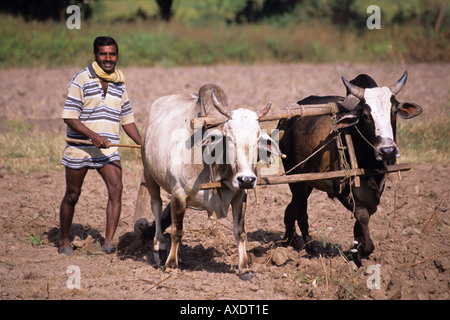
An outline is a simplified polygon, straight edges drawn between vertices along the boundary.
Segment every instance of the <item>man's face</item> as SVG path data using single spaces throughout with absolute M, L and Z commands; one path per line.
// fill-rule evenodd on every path
M 101 69 L 107 73 L 111 73 L 114 72 L 116 64 L 117 64 L 118 57 L 115 45 L 111 45 L 107 46 L 99 46 L 99 49 L 96 55 L 94 52 L 94 58 L 95 60 L 101 68 Z

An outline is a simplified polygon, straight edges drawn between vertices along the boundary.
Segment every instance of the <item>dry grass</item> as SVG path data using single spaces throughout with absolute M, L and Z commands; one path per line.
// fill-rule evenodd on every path
M 58 171 L 63 169 L 61 162 L 63 150 L 65 145 L 64 136 L 45 133 L 37 134 L 33 133 L 33 127 L 19 121 L 5 121 L 9 128 L 9 132 L 0 134 L 0 169 L 3 168 L 12 173 L 29 173 L 39 171 Z M 139 168 L 141 165 L 140 150 L 135 148 L 120 148 L 122 163 L 126 168 Z M 130 139 L 124 139 L 123 143 L 132 143 Z
M 441 163 L 445 164 L 449 163 L 450 147 L 450 122 L 447 117 L 443 117 L 434 120 L 402 122 L 398 125 L 398 140 L 401 153 L 401 162 L 420 163 Z

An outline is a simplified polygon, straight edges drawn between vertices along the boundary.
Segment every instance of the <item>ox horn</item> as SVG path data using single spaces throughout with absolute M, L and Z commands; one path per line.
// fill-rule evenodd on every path
M 259 111 L 258 114 L 258 120 L 264 117 L 269 111 L 272 105 L 272 103 L 270 100 L 265 107 L 265 108 Z
M 231 114 L 229 110 L 226 109 L 223 105 L 218 99 L 215 93 L 214 89 L 213 88 L 211 96 L 212 100 L 214 106 L 218 111 L 229 119 L 231 118 Z
M 407 77 L 408 74 L 406 70 L 405 71 L 401 78 L 394 84 L 390 86 L 389 87 L 389 88 L 394 96 L 395 95 L 400 92 L 406 83 Z
M 342 76 L 341 78 L 344 84 L 350 93 L 359 99 L 362 100 L 364 99 L 364 89 L 355 85 L 351 84 L 346 78 Z

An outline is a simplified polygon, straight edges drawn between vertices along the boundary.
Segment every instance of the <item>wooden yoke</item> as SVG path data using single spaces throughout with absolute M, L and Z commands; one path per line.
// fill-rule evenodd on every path
M 336 103 L 326 103 L 328 104 L 307 105 L 289 104 L 284 108 L 272 108 L 266 115 L 259 119 L 259 121 L 270 121 L 284 119 L 289 119 L 295 116 L 310 116 L 325 115 L 329 114 L 340 113 Z M 209 127 L 217 126 L 224 123 L 228 120 L 225 116 L 221 115 L 216 115 L 214 116 L 207 116 L 195 118 L 191 120 L 191 127 L 192 129 L 204 126 Z
M 349 134 L 347 130 L 345 130 L 344 133 L 345 139 L 347 144 L 347 148 L 349 156 L 351 172 L 355 172 L 356 169 L 358 169 L 358 165 L 354 147 L 351 135 Z M 359 176 L 354 176 L 354 181 L 355 187 L 360 187 L 360 180 Z
M 296 174 L 280 176 L 273 175 L 271 176 L 264 176 L 258 177 L 257 185 L 267 185 L 291 183 L 311 181 L 331 179 L 344 178 L 348 176 L 348 170 L 337 170 L 339 171 L 319 172 Z M 406 171 L 411 169 L 411 165 L 404 163 L 406 164 L 399 164 L 389 165 L 383 170 L 374 170 L 359 168 L 354 170 L 354 176 L 367 176 L 391 173 L 391 172 Z M 219 181 L 217 182 L 200 184 L 200 190 L 218 188 L 222 187 L 222 183 Z

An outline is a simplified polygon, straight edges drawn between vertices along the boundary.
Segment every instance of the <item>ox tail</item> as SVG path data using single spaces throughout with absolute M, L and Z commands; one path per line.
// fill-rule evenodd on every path
M 153 240 L 155 236 L 156 230 L 155 222 L 153 221 L 151 224 L 147 224 L 147 226 L 141 230 L 140 234 L 140 238 L 143 244 L 147 244 L 153 241 Z M 161 227 L 163 233 L 172 223 L 171 217 L 170 202 L 165 208 L 162 213 L 161 222 Z

